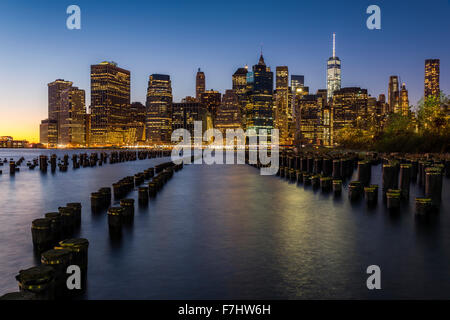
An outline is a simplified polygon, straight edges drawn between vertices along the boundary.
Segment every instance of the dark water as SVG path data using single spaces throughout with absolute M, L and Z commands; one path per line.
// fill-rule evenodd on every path
M 176 173 L 147 209 L 137 209 L 133 226 L 125 229 L 120 241 L 109 238 L 106 214 L 91 215 L 89 203 L 89 194 L 123 177 L 143 170 L 164 160 L 152 159 L 51 174 L 42 175 L 38 170 L 30 172 L 23 163 L 21 173 L 11 178 L 7 167 L 0 168 L 4 173 L 0 177 L 0 294 L 16 290 L 15 276 L 19 270 L 34 265 L 30 227 L 31 221 L 68 202 L 83 202 L 83 220 L 80 235 L 90 240 L 88 286 L 87 299 L 244 299 L 377 298 L 450 298 L 450 222 L 449 179 L 444 179 L 442 211 L 427 221 L 417 220 L 414 215 L 414 196 L 422 194 L 420 188 L 414 184 L 409 204 L 404 204 L 400 213 L 392 214 L 386 211 L 381 198 L 376 209 L 368 209 L 364 202 L 349 203 L 345 189 L 340 199 L 293 184 L 274 176 L 260 176 L 255 168 L 242 165 L 191 165 Z M 366 288 L 366 267 L 373 264 L 380 265 L 382 290 L 370 291 Z M 43 152 L 30 150 L 0 150 L 0 158 L 25 156 L 28 160 Z M 380 184 L 380 166 L 373 167 L 372 182 Z

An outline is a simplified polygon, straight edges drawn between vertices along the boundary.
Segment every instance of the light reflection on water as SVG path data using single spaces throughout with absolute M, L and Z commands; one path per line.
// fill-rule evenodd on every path
M 18 271 L 36 263 L 33 257 L 30 227 L 31 221 L 68 202 L 83 202 L 83 219 L 80 235 L 90 240 L 88 292 L 85 299 L 208 299 L 270 298 L 274 299 L 333 298 L 450 298 L 450 226 L 448 194 L 450 180 L 444 179 L 442 212 L 426 223 L 414 219 L 414 197 L 422 192 L 414 184 L 409 205 L 404 204 L 398 215 L 385 211 L 381 196 L 376 209 L 368 209 L 364 202 L 350 203 L 344 190 L 341 199 L 290 183 L 277 177 L 260 176 L 255 168 L 242 165 L 189 165 L 175 175 L 146 209 L 137 207 L 133 225 L 125 228 L 120 239 L 111 239 L 108 232 L 106 213 L 90 214 L 89 195 L 100 187 L 109 186 L 118 179 L 134 174 L 158 163 L 162 159 L 153 159 L 54 173 L 41 174 L 37 169 L 30 171 L 23 165 L 20 173 L 10 178 L 8 166 L 0 168 L 4 172 L 0 179 L 0 294 L 17 289 L 14 277 Z M 382 291 L 374 292 L 366 289 L 366 267 L 372 264 L 380 265 L 382 273 Z M 34 150 L 0 151 L 0 158 L 25 155 L 28 160 L 43 152 Z M 380 166 L 373 168 L 372 183 L 380 183 Z M 137 200 L 137 192 L 130 195 Z M 58 151 L 61 156 L 68 151 Z

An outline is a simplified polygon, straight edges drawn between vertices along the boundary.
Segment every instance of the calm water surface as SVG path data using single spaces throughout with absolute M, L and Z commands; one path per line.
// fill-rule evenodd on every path
M 155 165 L 165 159 L 152 159 L 62 172 L 41 174 L 37 168 L 30 172 L 23 162 L 20 172 L 10 178 L 8 166 L 0 167 L 4 174 L 0 176 L 0 294 L 18 290 L 14 277 L 19 270 L 38 263 L 33 254 L 30 228 L 31 221 L 69 202 L 83 202 L 83 220 L 79 236 L 90 240 L 87 299 L 252 299 L 423 298 L 450 298 L 450 222 L 449 179 L 444 179 L 442 211 L 427 221 L 417 220 L 414 215 L 414 196 L 423 194 L 418 186 L 413 185 L 410 200 L 397 215 L 387 212 L 381 198 L 376 209 L 368 209 L 364 202 L 349 203 L 345 189 L 340 199 L 272 176 L 260 176 L 255 168 L 243 165 L 189 165 L 175 175 L 146 209 L 136 207 L 135 224 L 125 229 L 121 239 L 113 240 L 109 237 L 106 213 L 91 215 L 89 195 L 101 187 L 109 186 L 117 180 Z M 366 288 L 366 267 L 373 264 L 379 265 L 382 273 L 382 290 L 370 291 Z M 51 151 L 0 149 L 0 159 L 23 156 L 28 160 Z M 379 166 L 372 168 L 372 183 L 380 183 L 381 170 Z M 57 151 L 59 156 L 73 151 Z M 129 195 L 137 200 L 137 191 Z

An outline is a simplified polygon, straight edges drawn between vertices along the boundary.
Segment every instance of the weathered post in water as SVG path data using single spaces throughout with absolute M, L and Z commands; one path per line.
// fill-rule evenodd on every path
M 20 270 L 16 278 L 19 284 L 19 290 L 22 292 L 31 294 L 36 300 L 53 300 L 55 297 L 54 291 L 55 281 L 55 271 L 52 267 L 45 265 L 33 267 L 24 270 Z
M 72 253 L 68 250 L 62 249 L 58 250 L 52 249 L 43 253 L 41 257 L 41 264 L 46 265 L 53 267 L 55 271 L 55 298 L 62 298 L 68 296 L 68 291 L 66 283 L 68 276 L 66 272 L 67 268 L 71 265 L 72 257 Z

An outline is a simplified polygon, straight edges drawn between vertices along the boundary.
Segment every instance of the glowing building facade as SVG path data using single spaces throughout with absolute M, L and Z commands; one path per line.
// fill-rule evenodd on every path
M 85 119 L 86 115 L 85 96 L 85 91 L 75 87 L 70 87 L 61 92 L 61 108 L 59 116 L 58 144 L 68 146 L 86 146 L 86 141 Z
M 425 62 L 425 76 L 424 87 L 425 85 L 424 93 L 424 97 L 427 98 L 431 96 L 439 97 L 440 93 L 440 59 L 426 59 Z
M 399 108 L 399 112 L 404 116 L 408 116 L 410 111 L 409 104 L 408 91 L 406 88 L 406 87 L 405 83 L 403 83 L 400 91 L 399 98 L 400 101 L 399 102 L 400 107 Z
M 390 76 L 388 91 L 388 93 L 389 113 L 398 113 L 400 110 L 400 100 L 399 81 L 398 76 Z
M 335 35 L 333 32 L 333 56 L 328 59 L 327 64 L 327 100 L 331 100 L 335 91 L 339 90 L 341 87 L 341 62 L 339 58 L 335 54 Z
M 129 118 L 130 94 L 130 71 L 118 67 L 116 63 L 112 62 L 101 62 L 103 63 L 91 66 L 91 132 L 90 141 L 92 145 L 124 145 L 127 141 L 127 125 Z
M 367 120 L 367 110 L 368 96 L 367 89 L 362 89 L 358 87 L 348 87 L 346 88 L 342 88 L 333 94 L 332 109 L 332 139 L 339 130 L 345 127 L 355 127 L 361 124 Z
M 196 99 L 199 100 L 202 93 L 204 93 L 206 88 L 205 81 L 205 76 L 204 72 L 201 71 L 199 67 L 196 77 Z
M 217 111 L 216 121 L 215 124 L 215 128 L 219 129 L 224 135 L 227 129 L 237 129 L 242 127 L 241 110 L 238 96 L 234 90 L 226 90 L 225 94 L 223 95 L 222 102 L 220 106 Z
M 265 130 L 269 135 L 274 126 L 273 119 L 273 72 L 271 72 L 270 68 L 266 66 L 263 56 L 261 55 L 258 64 L 254 65 L 251 72 L 247 73 L 247 90 L 249 99 L 245 109 L 246 117 L 246 130 L 255 130 L 257 135 L 260 135 L 260 130 Z
M 170 143 L 172 130 L 172 104 L 173 100 L 171 82 L 169 75 L 153 74 L 149 76 L 146 107 L 147 107 L 146 124 L 146 137 L 148 143 L 155 144 L 163 144 Z

